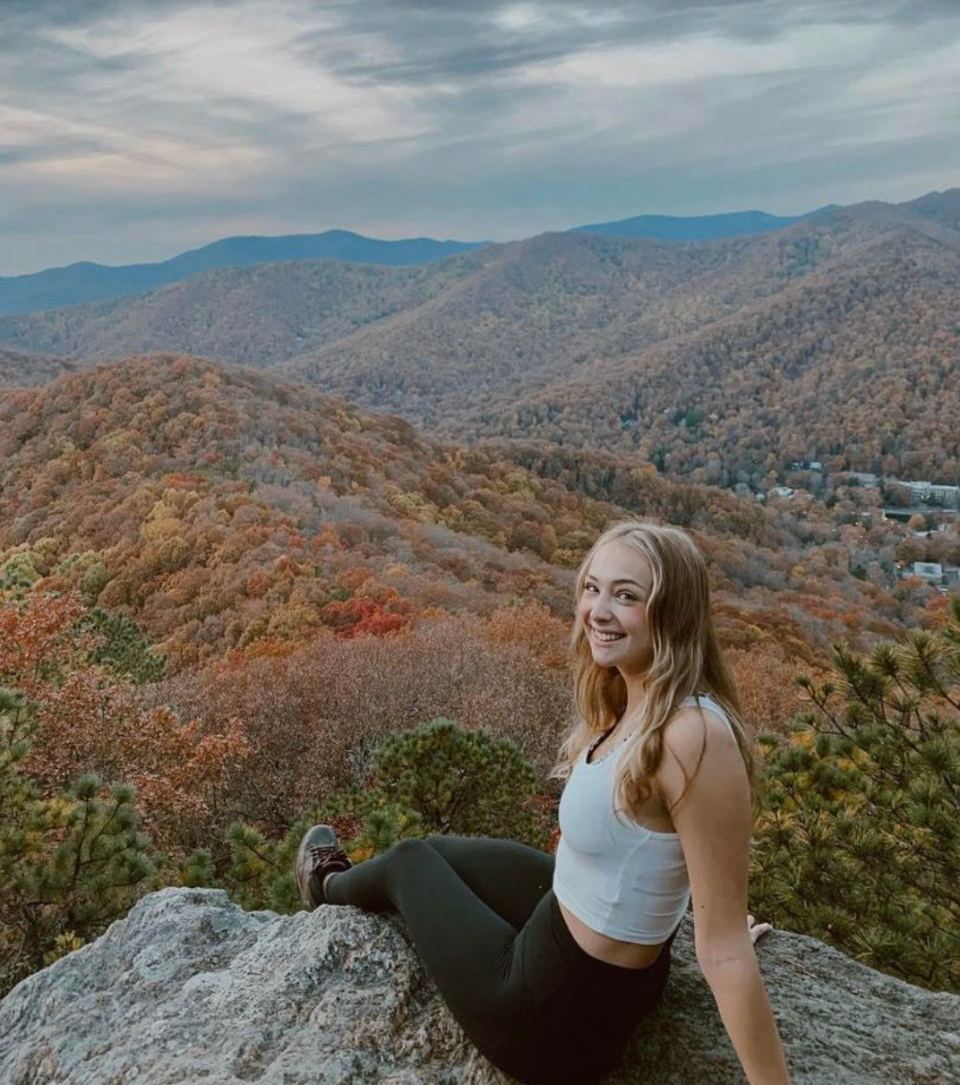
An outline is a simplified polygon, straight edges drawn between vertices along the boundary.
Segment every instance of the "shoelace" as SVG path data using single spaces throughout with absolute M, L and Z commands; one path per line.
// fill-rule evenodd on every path
M 350 862 L 345 852 L 341 849 L 333 845 L 313 845 L 308 850 L 313 864 L 313 868 L 315 872 L 334 861 L 341 863 L 349 868 Z

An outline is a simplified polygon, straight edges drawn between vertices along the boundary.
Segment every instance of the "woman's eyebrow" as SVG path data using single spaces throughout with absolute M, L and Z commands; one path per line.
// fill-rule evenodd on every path
M 640 590 L 645 591 L 649 589 L 637 582 L 627 578 L 620 578 L 611 582 L 613 585 L 626 583 L 631 584 L 638 588 Z M 604 582 L 593 574 L 587 574 L 586 579 L 594 580 L 602 583 Z

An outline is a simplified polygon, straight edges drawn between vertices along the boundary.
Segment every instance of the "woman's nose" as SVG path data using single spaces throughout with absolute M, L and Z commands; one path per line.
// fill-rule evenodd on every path
M 602 596 L 597 596 L 591 609 L 591 614 L 593 618 L 602 621 L 608 619 L 611 615 L 609 601 Z

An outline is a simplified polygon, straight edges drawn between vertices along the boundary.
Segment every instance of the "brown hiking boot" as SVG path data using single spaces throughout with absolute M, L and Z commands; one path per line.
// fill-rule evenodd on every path
M 295 874 L 299 887 L 301 900 L 305 909 L 311 910 L 326 902 L 323 893 L 323 881 L 327 874 L 350 869 L 353 865 L 344 851 L 340 848 L 337 835 L 329 825 L 314 825 L 304 835 L 298 850 L 295 868 Z

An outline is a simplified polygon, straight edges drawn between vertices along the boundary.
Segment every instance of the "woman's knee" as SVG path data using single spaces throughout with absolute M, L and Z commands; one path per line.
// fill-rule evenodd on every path
M 413 874 L 414 878 L 421 883 L 430 880 L 432 871 L 436 869 L 437 865 L 447 866 L 442 856 L 422 838 L 406 838 L 397 842 L 381 856 L 379 861 L 384 863 L 388 878 L 392 884 L 405 884 L 405 880 Z
M 388 854 L 396 860 L 406 862 L 420 858 L 428 854 L 434 854 L 434 850 L 430 845 L 428 839 L 418 838 L 404 838 L 394 844 L 389 850 Z
M 450 834 L 432 834 L 424 838 L 424 842 L 436 850 L 442 853 L 446 850 L 450 850 L 457 847 L 458 844 L 464 840 L 463 837 Z

